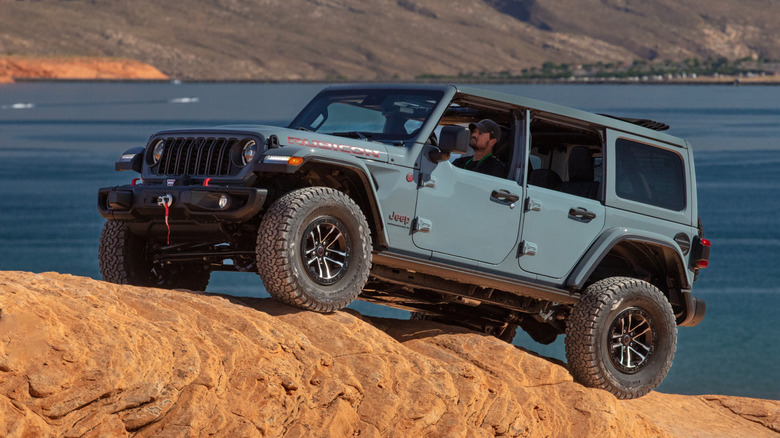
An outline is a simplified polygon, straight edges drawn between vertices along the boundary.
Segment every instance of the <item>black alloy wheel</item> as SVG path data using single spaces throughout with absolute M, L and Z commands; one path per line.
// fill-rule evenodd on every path
M 331 285 L 339 281 L 349 269 L 351 240 L 343 223 L 333 217 L 322 217 L 312 222 L 303 233 L 303 239 L 301 243 L 303 260 L 310 278 L 320 285 Z
M 614 366 L 622 372 L 629 374 L 636 373 L 648 364 L 656 348 L 654 336 L 654 328 L 649 315 L 641 309 L 634 307 L 625 310 L 619 314 L 612 324 L 609 331 L 609 340 L 610 358 Z

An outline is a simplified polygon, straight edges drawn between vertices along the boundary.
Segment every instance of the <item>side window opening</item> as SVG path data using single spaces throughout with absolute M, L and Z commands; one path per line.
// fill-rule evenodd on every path
M 558 170 L 555 169 L 557 147 L 548 147 L 532 144 L 529 160 L 530 164 L 528 170 L 528 184 L 549 189 L 556 190 L 563 181 Z
M 485 119 L 493 120 L 500 127 L 501 135 L 499 140 L 493 147 L 492 156 L 503 164 L 504 168 L 501 178 L 510 178 L 516 173 L 510 168 L 513 162 L 513 156 L 515 152 L 515 122 L 514 117 L 510 109 L 502 110 L 491 107 L 483 107 L 479 103 L 463 101 L 455 101 L 447 110 L 439 122 L 438 134 L 441 126 L 450 125 L 459 125 L 467 127 L 472 123 L 477 123 Z M 473 151 L 470 147 L 468 152 L 460 156 L 455 155 L 449 160 L 454 163 L 461 158 L 473 155 Z
M 529 175 L 528 184 L 592 199 L 599 199 L 604 177 L 602 136 L 594 129 L 575 127 L 536 118 L 531 125 L 531 156 L 539 156 L 540 166 L 534 166 Z

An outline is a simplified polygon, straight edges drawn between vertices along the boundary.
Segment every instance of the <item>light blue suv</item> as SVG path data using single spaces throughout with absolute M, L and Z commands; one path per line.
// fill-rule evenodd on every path
M 622 399 L 642 396 L 657 386 L 670 368 L 676 347 L 677 326 L 694 326 L 702 320 L 706 306 L 690 292 L 700 268 L 707 267 L 710 243 L 703 237 L 697 214 L 696 183 L 692 151 L 687 142 L 660 132 L 669 127 L 657 122 L 599 115 L 534 100 L 468 87 L 436 85 L 331 86 L 316 96 L 286 128 L 252 124 L 154 133 L 146 146 L 127 150 L 115 167 L 141 174 L 132 184 L 99 189 L 98 210 L 107 219 L 99 249 L 102 276 L 109 282 L 204 290 L 212 271 L 257 272 L 273 298 L 300 308 L 331 313 L 359 299 L 412 311 L 414 316 L 469 327 L 511 341 L 518 326 L 539 342 L 548 343 L 564 333 L 571 374 L 585 385 L 607 389 Z M 497 177 L 453 166 L 456 155 L 469 154 L 470 125 L 485 119 L 493 120 L 501 131 L 492 153 L 506 171 Z

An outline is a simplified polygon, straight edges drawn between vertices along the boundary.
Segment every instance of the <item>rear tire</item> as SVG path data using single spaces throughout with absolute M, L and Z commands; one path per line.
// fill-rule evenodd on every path
M 595 282 L 585 290 L 580 301 L 574 306 L 567 325 L 565 342 L 570 371 L 576 381 L 590 387 L 606 389 L 622 400 L 641 397 L 657 387 L 665 377 L 672 363 L 676 347 L 677 328 L 671 306 L 660 290 L 648 282 L 628 277 L 612 277 Z
M 203 266 L 190 264 L 165 265 L 153 262 L 151 255 L 154 244 L 146 241 L 131 232 L 126 222 L 108 220 L 105 224 L 101 236 L 99 250 L 99 262 L 102 278 L 111 283 L 163 288 L 168 289 L 186 289 L 200 291 L 205 290 L 209 282 L 211 272 Z
M 257 246 L 257 267 L 266 289 L 272 297 L 282 302 L 302 309 L 329 312 L 341 309 L 356 299 L 367 281 L 371 264 L 371 240 L 369 227 L 363 213 L 354 201 L 345 194 L 335 189 L 322 187 L 312 187 L 293 191 L 276 200 L 264 215 L 258 231 Z

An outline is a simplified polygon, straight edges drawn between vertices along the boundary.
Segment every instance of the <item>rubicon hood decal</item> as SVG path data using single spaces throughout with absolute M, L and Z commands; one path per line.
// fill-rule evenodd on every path
M 341 152 L 363 157 L 372 159 L 385 160 L 387 156 L 387 152 L 369 149 L 356 146 L 334 143 L 325 141 L 305 139 L 301 138 L 288 136 L 287 140 L 290 144 L 308 147 Z

